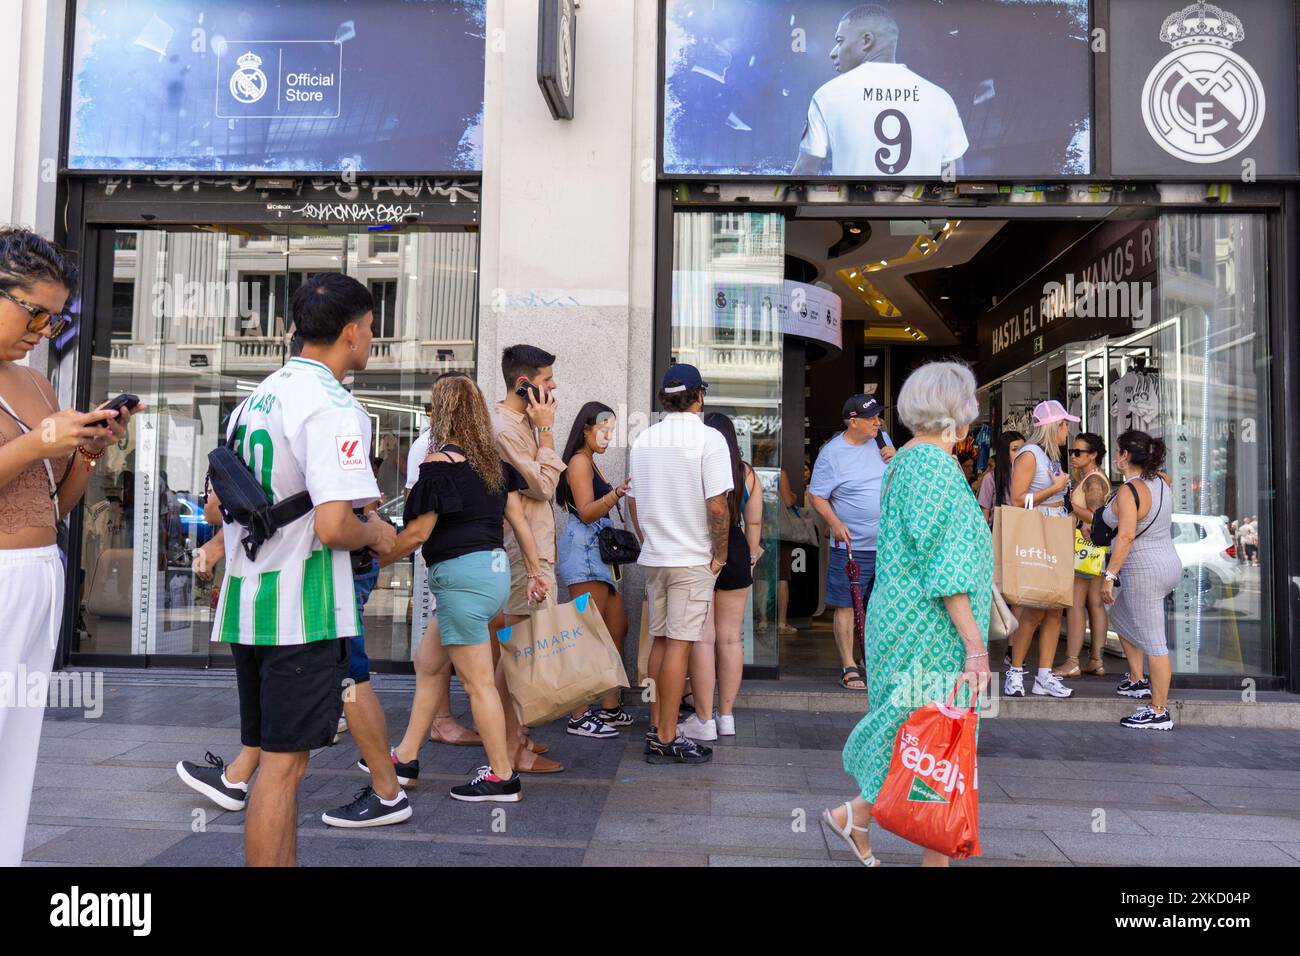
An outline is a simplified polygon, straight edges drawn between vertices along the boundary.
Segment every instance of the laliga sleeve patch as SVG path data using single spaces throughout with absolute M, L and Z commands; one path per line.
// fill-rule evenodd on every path
M 366 456 L 367 446 L 360 435 L 351 435 L 347 436 L 336 436 L 336 446 L 340 468 L 344 470 L 361 470 L 369 467 Z

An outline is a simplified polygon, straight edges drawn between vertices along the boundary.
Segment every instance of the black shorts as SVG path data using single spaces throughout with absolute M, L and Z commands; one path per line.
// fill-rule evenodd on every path
M 728 547 L 728 558 L 715 583 L 715 590 L 740 590 L 750 587 L 753 583 L 752 570 L 750 566 L 750 551 L 746 537 L 739 527 L 734 526 L 730 529 Z
M 231 645 L 236 672 L 240 707 L 241 743 L 246 746 L 257 747 L 269 752 L 298 753 L 330 745 L 336 733 L 342 706 L 343 680 L 348 677 L 350 653 L 348 639 L 328 639 L 302 645 L 280 646 Z

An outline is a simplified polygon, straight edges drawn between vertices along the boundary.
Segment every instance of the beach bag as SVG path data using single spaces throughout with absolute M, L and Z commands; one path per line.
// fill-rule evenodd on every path
M 957 688 L 945 704 L 933 702 L 918 709 L 904 722 L 896 735 L 890 767 L 871 811 L 878 824 L 908 841 L 955 859 L 980 855 L 978 828 L 978 776 L 976 746 L 977 715 L 974 707 L 964 709 L 953 706 Z
M 531 613 L 528 620 L 496 632 L 503 652 L 501 658 L 508 688 L 521 724 L 531 727 L 546 723 L 594 701 L 612 690 L 629 686 L 621 657 L 599 612 L 588 594 L 581 594 L 571 603 L 556 605 L 551 598 Z
M 1073 601 L 1074 549 L 1074 526 L 1072 517 L 1046 515 L 1034 509 L 1032 496 L 1026 496 L 1026 507 L 999 506 L 995 511 L 993 538 L 995 550 L 995 585 L 1009 605 L 1051 609 L 1071 607 Z

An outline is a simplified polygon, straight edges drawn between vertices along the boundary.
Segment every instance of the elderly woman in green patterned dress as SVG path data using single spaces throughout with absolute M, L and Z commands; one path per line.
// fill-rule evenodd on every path
M 848 737 L 843 753 L 844 769 L 857 780 L 860 792 L 854 799 L 823 813 L 823 824 L 843 840 L 863 865 L 880 865 L 871 851 L 869 830 L 873 804 L 889 769 L 896 733 L 912 712 L 932 700 L 943 700 L 959 680 L 972 692 L 986 689 L 989 677 L 987 639 L 992 589 L 992 544 L 989 528 L 952 452 L 978 414 L 974 376 L 964 363 L 938 362 L 924 365 L 909 375 L 898 396 L 897 415 L 916 436 L 891 460 L 882 485 L 877 575 L 866 618 L 866 667 L 871 708 Z M 948 858 L 926 849 L 923 865 L 947 866 Z

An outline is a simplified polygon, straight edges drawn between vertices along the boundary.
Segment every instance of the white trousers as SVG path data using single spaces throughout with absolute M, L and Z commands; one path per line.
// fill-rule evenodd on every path
M 0 551 L 0 618 L 5 623 L 0 630 L 0 866 L 18 866 L 21 862 L 50 673 L 59 635 L 64 587 L 64 569 L 56 546 Z

